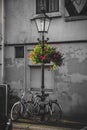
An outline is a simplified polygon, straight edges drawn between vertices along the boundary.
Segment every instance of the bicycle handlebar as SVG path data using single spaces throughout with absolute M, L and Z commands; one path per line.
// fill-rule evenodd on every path
M 49 93 L 47 93 L 43 95 L 37 94 L 37 98 L 38 97 L 42 98 L 42 96 L 47 97 L 49 96 Z
M 27 92 L 28 93 L 32 94 L 32 98 L 35 94 L 35 96 L 41 98 L 39 99 L 44 99 L 49 96 L 49 93 L 44 93 L 43 95 L 38 93 L 35 93 L 34 95 L 34 93 L 29 90 L 31 89 L 25 90 L 27 91 L 22 92 L 22 89 L 20 89 L 22 93 L 21 98 L 22 100 Z

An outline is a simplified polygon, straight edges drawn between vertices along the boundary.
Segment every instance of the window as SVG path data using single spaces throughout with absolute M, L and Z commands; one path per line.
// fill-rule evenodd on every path
M 39 13 L 41 13 L 41 8 L 43 5 L 47 13 L 51 12 L 55 12 L 59 11 L 59 0 L 36 0 L 36 11 L 37 15 Z
M 33 64 L 31 60 L 28 59 L 28 63 L 27 61 L 29 69 L 27 71 L 27 84 L 30 89 L 34 91 L 37 91 L 41 89 L 41 64 Z M 46 64 L 45 66 L 44 73 L 45 71 L 44 76 L 44 82 L 45 90 L 50 92 L 53 91 L 54 87 L 54 71 L 49 70 L 49 66 L 52 64 Z M 30 51 L 30 47 L 28 51 L 27 50 L 27 55 L 29 55 L 29 53 L 33 50 L 31 49 Z
M 76 18 L 79 19 L 87 18 L 84 16 L 87 16 L 87 0 L 65 0 L 65 17 L 70 18 L 68 17 L 72 17 L 72 20 L 76 19 Z M 74 18 L 75 19 L 73 19 L 73 18 Z
M 41 88 L 41 66 L 34 65 L 36 66 L 30 66 L 30 85 L 31 89 L 34 89 L 32 90 L 36 89 L 37 90 Z M 45 66 L 45 71 L 44 69 L 45 72 L 44 79 L 45 77 L 44 82 L 45 89 L 49 91 L 54 89 L 53 85 L 54 87 L 54 74 L 53 76 L 54 73 L 53 72 L 49 70 L 49 68 Z
M 15 58 L 24 58 L 24 46 L 17 46 L 19 47 L 15 47 Z

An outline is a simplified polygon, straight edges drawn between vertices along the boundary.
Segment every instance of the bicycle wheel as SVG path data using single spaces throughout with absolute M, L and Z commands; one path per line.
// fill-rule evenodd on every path
M 40 108 L 39 104 L 37 103 L 33 104 L 35 103 L 31 102 L 29 104 L 28 102 L 27 109 L 28 113 L 30 117 L 31 117 L 35 116 L 39 114 Z
M 14 121 L 18 119 L 20 115 L 21 110 L 21 106 L 20 102 L 18 102 L 14 104 L 11 110 L 11 119 Z
M 49 102 L 46 106 L 46 110 L 47 114 L 45 115 L 45 119 L 48 121 L 56 122 L 57 121 L 60 119 L 61 119 L 62 115 L 62 111 L 60 105 L 56 102 L 52 102 L 49 106 Z
M 50 109 L 50 120 L 54 122 L 59 120 L 60 118 L 61 120 L 62 115 L 62 111 L 60 105 L 56 102 L 52 102 L 51 106 L 49 107 Z

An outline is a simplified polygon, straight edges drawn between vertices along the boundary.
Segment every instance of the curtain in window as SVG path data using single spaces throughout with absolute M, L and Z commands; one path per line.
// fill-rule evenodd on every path
M 36 12 L 39 13 L 41 12 L 42 7 L 44 7 L 44 8 L 47 12 L 47 6 L 48 0 L 36 0 Z
M 41 11 L 41 7 L 45 7 L 43 8 L 47 11 L 45 12 L 52 12 L 59 11 L 59 0 L 36 0 L 36 13 L 40 13 Z
M 59 11 L 59 0 L 49 0 L 49 12 Z

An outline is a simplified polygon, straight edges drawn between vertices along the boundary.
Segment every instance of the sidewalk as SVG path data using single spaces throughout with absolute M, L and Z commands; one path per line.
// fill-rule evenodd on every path
M 51 124 L 44 122 L 46 123 L 34 123 L 28 120 L 20 120 L 22 121 L 14 122 L 13 123 L 13 130 L 87 130 L 87 129 L 82 129 L 87 126 L 87 124 L 79 122 L 76 122 L 64 120 L 59 121 L 57 124 L 49 123 Z

